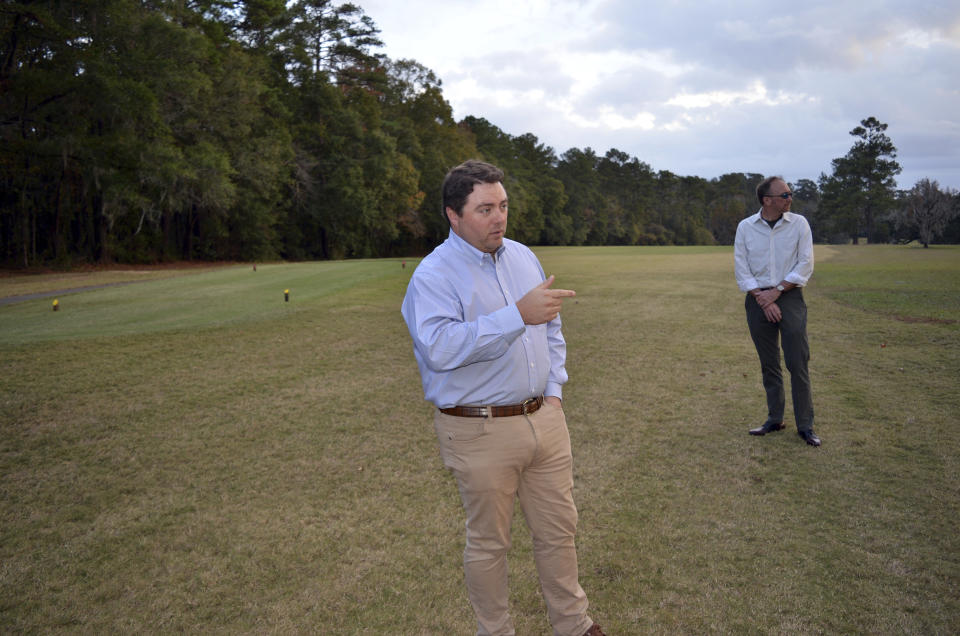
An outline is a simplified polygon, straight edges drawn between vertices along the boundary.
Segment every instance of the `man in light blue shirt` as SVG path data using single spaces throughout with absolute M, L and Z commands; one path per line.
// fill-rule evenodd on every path
M 514 635 L 508 607 L 506 554 L 509 548 L 514 501 L 518 498 L 532 536 L 541 589 L 555 634 L 570 636 L 602 636 L 602 630 L 587 616 L 587 599 L 579 583 L 574 539 L 578 515 L 573 499 L 572 453 L 562 405 L 566 350 L 559 315 L 563 300 L 574 296 L 573 290 L 553 289 L 553 276 L 546 278 L 537 257 L 525 246 L 504 237 L 509 207 L 501 170 L 485 162 L 469 161 L 449 171 L 443 183 L 443 212 L 451 227 L 448 238 L 420 263 L 410 281 L 401 311 L 411 335 L 426 399 L 435 405 L 434 425 L 444 465 L 455 475 L 466 515 L 465 575 L 468 594 L 478 622 L 477 635 Z
M 785 398 L 780 359 L 780 344 L 790 376 L 793 407 L 798 434 L 808 445 L 821 446 L 821 441 L 813 429 L 814 415 L 808 365 L 810 354 L 806 328 L 807 310 L 802 291 L 813 272 L 814 260 L 811 230 L 805 217 L 790 212 L 792 197 L 788 184 L 780 177 L 768 177 L 757 186 L 757 196 L 762 208 L 757 213 L 740 221 L 736 232 L 734 255 L 736 281 L 741 291 L 746 292 L 745 307 L 748 326 L 761 363 L 762 379 L 767 399 L 768 415 L 763 425 L 749 430 L 749 434 L 760 436 L 784 429 Z

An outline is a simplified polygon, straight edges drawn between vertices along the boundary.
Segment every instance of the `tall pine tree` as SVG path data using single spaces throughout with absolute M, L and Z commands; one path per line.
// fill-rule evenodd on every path
M 869 242 L 881 242 L 889 239 L 889 229 L 882 219 L 897 206 L 895 177 L 902 169 L 896 160 L 896 148 L 886 133 L 888 125 L 872 117 L 861 120 L 861 125 L 849 132 L 858 139 L 846 155 L 832 160 L 833 172 L 830 176 L 821 173 L 820 181 L 821 197 L 819 217 L 827 226 L 832 241 L 841 236 L 848 236 L 856 242 L 859 237 L 866 237 Z

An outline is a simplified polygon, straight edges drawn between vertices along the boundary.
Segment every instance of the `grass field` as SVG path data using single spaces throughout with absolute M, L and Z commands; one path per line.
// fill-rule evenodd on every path
M 0 276 L 0 297 L 133 280 L 133 284 L 57 296 L 61 309 L 52 312 L 52 296 L 0 306 L 0 633 L 213 633 L 471 634 L 474 627 L 462 580 L 463 517 L 453 480 L 442 467 L 399 305 L 415 261 L 373 260 L 232 267 L 145 275 L 140 272 L 91 273 L 69 282 L 52 276 Z M 808 448 L 791 429 L 758 439 L 745 434 L 765 418 L 759 368 L 743 317 L 743 298 L 733 282 L 731 248 L 538 248 L 545 270 L 579 295 L 563 311 L 570 377 L 564 400 L 574 448 L 581 581 L 591 601 L 591 613 L 610 634 L 960 634 L 960 292 L 960 249 L 954 247 L 818 246 L 816 271 L 807 291 L 816 427 L 824 446 Z M 511 557 L 511 603 L 519 635 L 549 634 L 527 533 L 518 514 Z

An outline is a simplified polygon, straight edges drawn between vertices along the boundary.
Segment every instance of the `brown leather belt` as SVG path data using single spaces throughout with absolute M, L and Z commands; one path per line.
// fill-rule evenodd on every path
M 445 414 L 460 417 L 507 417 L 532 414 L 542 406 L 545 398 L 542 395 L 534 398 L 530 398 L 519 404 L 502 406 L 457 406 L 440 409 L 441 412 Z

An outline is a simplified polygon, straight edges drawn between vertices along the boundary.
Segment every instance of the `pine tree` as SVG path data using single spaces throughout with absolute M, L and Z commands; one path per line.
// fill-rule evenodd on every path
M 880 221 L 897 206 L 895 176 L 902 171 L 896 160 L 896 148 L 885 132 L 889 126 L 873 117 L 861 120 L 861 125 L 849 132 L 858 139 L 846 156 L 832 160 L 833 172 L 830 176 L 821 173 L 820 182 L 821 196 L 820 217 L 826 223 L 831 240 L 835 240 L 840 236 L 849 236 L 855 243 L 858 237 L 866 236 L 869 242 L 881 242 L 889 239 L 889 229 Z

